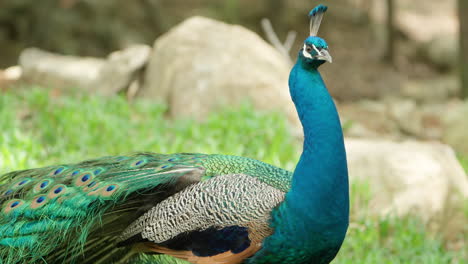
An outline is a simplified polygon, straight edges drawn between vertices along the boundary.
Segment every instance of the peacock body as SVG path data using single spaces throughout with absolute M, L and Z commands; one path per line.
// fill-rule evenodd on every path
M 140 153 L 128 156 L 107 157 L 76 163 L 8 173 L 0 177 L 0 201 L 2 208 L 0 219 L 0 263 L 188 263 L 328 263 L 334 258 L 342 244 L 348 226 L 349 202 L 346 158 L 340 122 L 335 106 L 317 70 L 325 61 L 331 61 L 326 41 L 316 36 L 325 7 L 320 5 L 311 11 L 311 36 L 306 39 L 289 77 L 290 92 L 303 126 L 305 138 L 302 155 L 293 173 L 253 159 L 235 156 L 188 153 L 170 154 Z

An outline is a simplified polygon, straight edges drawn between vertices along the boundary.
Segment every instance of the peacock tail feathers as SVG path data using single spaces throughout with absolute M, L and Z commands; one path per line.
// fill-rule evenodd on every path
M 29 263 L 43 259 L 50 261 L 81 262 L 100 262 L 107 263 L 111 260 L 125 258 L 125 251 L 115 247 L 115 239 L 126 226 L 157 203 L 191 184 L 205 180 L 218 175 L 233 173 L 247 173 L 281 190 L 288 190 L 292 173 L 249 158 L 221 155 L 209 155 L 190 153 L 164 155 L 151 153 L 139 153 L 128 156 L 105 157 L 74 164 L 69 164 L 12 172 L 0 176 L 0 202 L 2 206 L 0 222 L 0 259 L 8 263 Z

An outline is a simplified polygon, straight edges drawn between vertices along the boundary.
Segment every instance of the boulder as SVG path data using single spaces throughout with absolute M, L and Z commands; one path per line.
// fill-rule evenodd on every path
M 466 217 L 463 212 L 464 203 L 468 197 L 468 178 L 458 161 L 453 150 L 445 144 L 413 141 L 398 142 L 387 140 L 379 140 L 347 139 L 346 144 L 350 177 L 351 183 L 367 183 L 370 190 L 368 209 L 371 214 L 383 216 L 393 215 L 400 216 L 410 214 L 418 216 L 431 227 L 443 231 L 445 235 L 455 234 L 463 229 L 466 222 Z
M 287 81 L 290 69 L 288 62 L 271 46 L 256 34 L 245 28 L 237 25 L 231 25 L 203 17 L 193 17 L 175 27 L 155 41 L 152 55 L 146 70 L 143 87 L 139 95 L 143 97 L 166 102 L 169 107 L 169 113 L 171 117 L 189 116 L 203 119 L 208 113 L 226 105 L 235 105 L 249 99 L 257 109 L 283 111 L 294 124 L 299 124 L 294 106 L 290 99 Z
M 148 61 L 151 48 L 145 45 L 135 45 L 123 50 L 112 53 L 105 59 L 86 57 L 66 56 L 40 50 L 36 48 L 31 48 L 24 50 L 20 57 L 20 64 L 23 70 L 22 80 L 36 85 L 63 90 L 72 89 L 76 88 L 91 92 L 97 92 L 106 95 L 115 94 L 120 91 L 128 88 L 133 81 L 138 78 L 141 72 Z
M 463 101 L 455 101 L 448 103 L 442 117 L 443 121 L 444 128 L 443 141 L 448 144 L 454 147 L 457 152 L 463 154 L 464 156 L 468 156 L 468 100 Z
M 444 128 L 442 118 L 446 105 L 445 103 L 422 104 L 418 105 L 414 100 L 405 98 L 395 98 L 389 99 L 388 97 L 385 103 L 388 110 L 388 119 L 395 122 L 401 134 L 421 139 L 434 140 L 441 140 L 444 132 Z
M 399 1 L 395 8 L 395 22 L 397 29 L 405 34 L 409 39 L 419 43 L 429 42 L 435 37 L 439 35 L 447 34 L 455 36 L 457 33 L 457 18 L 456 14 L 457 0 L 448 0 L 444 1 L 434 0 L 414 0 L 412 1 Z M 385 24 L 386 20 L 386 5 L 387 0 L 374 0 L 370 6 L 370 16 L 373 21 L 378 24 Z
M 441 70 L 449 70 L 458 64 L 458 59 L 459 54 L 458 49 L 458 38 L 457 34 L 446 34 L 435 35 L 430 41 L 421 46 L 422 55 L 430 62 L 434 65 Z
M 105 59 L 100 59 L 88 57 L 84 57 L 66 56 L 52 53 L 35 48 L 28 48 L 22 52 L 19 59 L 19 63 L 23 70 L 22 81 L 50 88 L 65 89 L 79 88 L 87 90 L 91 89 L 98 77 L 101 70 L 105 63 Z
M 338 109 L 344 127 L 349 126 L 349 128 L 344 130 L 347 136 L 372 138 L 379 138 L 383 136 L 396 137 L 400 134 L 400 131 L 398 125 L 388 117 L 388 109 L 386 104 L 380 101 L 372 100 L 360 100 L 360 101 L 348 103 L 343 103 L 339 104 Z M 345 124 L 349 123 L 349 125 Z
M 457 55 L 458 21 L 456 12 L 457 8 L 457 0 L 451 0 L 442 1 L 436 0 L 414 0 L 412 1 L 399 1 L 395 6 L 395 28 L 400 32 L 416 47 L 413 51 L 410 51 L 411 55 L 419 56 L 428 61 L 441 70 L 449 70 L 455 68 L 457 59 Z M 386 35 L 386 30 L 385 26 L 386 18 L 386 5 L 387 0 L 374 0 L 371 5 L 370 12 L 370 16 L 374 22 L 375 34 L 381 47 L 385 43 Z M 400 50 L 399 52 L 408 52 L 410 45 Z
M 17 83 L 17 82 L 20 78 L 22 74 L 22 70 L 21 67 L 17 66 L 12 66 L 0 71 L 0 91 L 6 90 L 12 86 Z
M 432 103 L 437 103 L 444 102 L 459 95 L 460 91 L 459 76 L 452 74 L 448 74 L 444 75 L 436 75 L 432 77 L 428 78 L 418 79 L 410 79 L 402 83 L 400 91 L 401 91 L 401 96 L 404 97 L 413 99 L 419 102 Z
M 453 119 L 458 120 L 460 108 L 456 107 L 457 104 L 444 102 L 420 103 L 412 99 L 397 97 L 388 97 L 381 101 L 363 100 L 355 102 L 351 102 L 341 103 L 338 108 L 343 124 L 345 134 L 350 137 L 369 138 L 380 138 L 384 137 L 390 139 L 416 138 L 427 140 L 443 140 L 446 134 L 455 131 L 460 131 L 460 129 L 454 130 L 458 123 L 465 124 L 464 120 L 458 121 L 449 121 Z M 457 152 L 459 149 L 450 141 L 445 141 L 456 148 Z M 455 138 L 461 137 L 463 132 Z
M 139 79 L 140 70 L 145 67 L 149 59 L 151 51 L 151 47 L 144 45 L 133 45 L 126 49 L 114 52 L 109 55 L 103 67 L 101 68 L 95 85 L 103 94 L 108 95 L 116 94 L 120 91 L 125 90 L 129 87 L 131 83 Z

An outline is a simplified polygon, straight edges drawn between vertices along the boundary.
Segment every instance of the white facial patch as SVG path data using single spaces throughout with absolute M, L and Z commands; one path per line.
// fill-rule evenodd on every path
M 313 43 L 312 46 L 319 56 L 323 55 L 322 54 Z
M 304 44 L 303 48 L 303 52 L 302 52 L 304 57 L 312 59 L 313 58 L 311 54 L 306 51 L 306 45 Z

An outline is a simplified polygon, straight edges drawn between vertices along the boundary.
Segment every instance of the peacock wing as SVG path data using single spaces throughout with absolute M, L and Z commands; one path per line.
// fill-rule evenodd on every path
M 271 211 L 284 199 L 284 193 L 252 176 L 243 174 L 229 174 L 216 177 L 209 180 L 194 184 L 158 203 L 126 228 L 120 237 L 120 246 L 132 246 L 139 251 L 165 254 L 197 264 L 231 264 L 240 263 L 260 249 L 263 239 L 271 234 L 272 230 L 269 225 Z

